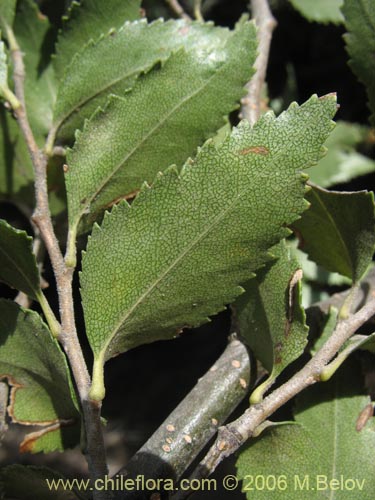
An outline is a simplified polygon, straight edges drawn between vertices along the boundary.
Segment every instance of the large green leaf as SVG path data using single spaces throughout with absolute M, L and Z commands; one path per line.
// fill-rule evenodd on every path
M 97 40 L 101 34 L 108 33 L 111 29 L 121 27 L 126 20 L 131 21 L 137 19 L 140 14 L 140 0 L 82 0 L 80 3 L 73 1 L 70 8 L 68 16 L 64 18 L 63 30 L 60 32 L 56 49 L 56 56 L 54 64 L 57 76 L 61 79 L 76 53 L 80 51 L 85 44 L 90 40 Z
M 316 166 L 309 171 L 309 175 L 312 182 L 322 187 L 327 188 L 340 183 L 345 183 L 358 176 L 373 172 L 375 171 L 375 161 L 364 155 L 356 151 L 356 147 L 366 139 L 369 134 L 369 129 L 366 127 L 341 121 L 338 121 L 332 133 L 327 140 L 325 144 L 328 150 L 326 155 L 322 158 Z
M 22 500 L 76 500 L 85 498 L 82 492 L 76 491 L 76 488 L 71 489 L 63 486 L 68 480 L 58 472 L 47 467 L 29 466 L 15 464 L 4 467 L 0 469 L 0 498 Z M 81 484 L 84 484 L 84 479 Z
M 255 31 L 253 23 L 241 23 L 229 37 L 227 43 L 197 58 L 197 52 L 180 50 L 167 61 L 160 70 L 151 72 L 140 79 L 132 91 L 124 98 L 112 97 L 105 111 L 98 111 L 87 124 L 82 134 L 78 135 L 74 149 L 68 156 L 69 169 L 66 174 L 69 217 L 69 225 L 74 232 L 82 216 L 86 214 L 86 220 L 94 221 L 99 212 L 138 189 L 143 181 L 151 182 L 158 171 L 163 170 L 173 163 L 180 164 L 186 160 L 206 138 L 223 124 L 225 115 L 235 108 L 244 92 L 243 88 L 251 73 L 251 60 L 255 58 Z M 250 66 L 241 64 L 246 56 Z
M 25 69 L 27 77 L 25 80 L 25 96 L 28 115 L 33 132 L 37 136 L 38 142 L 42 145 L 44 141 L 44 137 L 48 132 L 52 124 L 52 111 L 56 93 L 56 83 L 54 71 L 51 62 L 51 53 L 48 51 L 52 41 L 52 36 L 51 27 L 46 17 L 41 14 L 36 4 L 33 0 L 19 0 L 17 7 L 17 13 L 14 25 L 14 31 L 18 42 L 24 54 Z
M 0 11 L 0 30 L 2 30 L 5 37 L 6 35 L 6 27 L 12 27 L 14 19 L 17 0 L 1 0 Z
M 291 253 L 291 249 L 283 241 L 270 251 L 277 259 L 276 263 L 271 263 L 257 273 L 257 277 L 244 285 L 246 292 L 240 296 L 235 305 L 236 317 L 238 324 L 239 332 L 270 374 L 269 378 L 253 393 L 252 398 L 253 402 L 267 390 L 284 368 L 299 357 L 303 352 L 306 345 L 308 328 L 305 322 L 305 312 L 301 305 L 300 279 L 302 278 L 301 267 L 297 260 Z
M 340 10 L 344 0 L 289 0 L 292 4 L 304 17 L 310 21 L 313 21 L 321 23 L 329 23 L 329 22 L 337 24 L 341 23 L 345 20 Z
M 357 282 L 366 271 L 371 261 L 375 248 L 375 223 L 374 200 L 373 194 L 366 191 L 348 193 L 344 192 L 328 191 L 313 185 L 306 198 L 311 204 L 309 210 L 305 212 L 301 220 L 297 221 L 294 225 L 300 240 L 300 248 L 308 254 L 310 259 L 321 265 L 329 271 L 337 272 Z
M 374 58 L 375 48 L 375 10 L 373 0 L 345 0 L 342 8 L 345 19 L 345 24 L 349 33 L 345 35 L 348 52 L 350 57 L 349 65 L 358 78 L 366 87 L 369 100 L 369 106 L 372 113 L 371 120 L 373 125 L 375 125 L 375 62 Z
M 0 198 L 30 206 L 34 206 L 33 185 L 33 169 L 28 151 L 23 137 L 16 122 L 3 106 L 0 106 Z
M 79 438 L 80 417 L 72 390 L 71 382 L 67 363 L 57 341 L 52 337 L 50 332 L 37 313 L 21 308 L 13 302 L 0 299 L 0 378 L 6 378 L 12 387 L 10 403 L 8 411 L 13 422 L 28 425 L 38 425 L 42 426 L 40 430 L 27 436 L 21 445 L 21 450 L 30 452 L 61 450 L 74 445 L 78 442 Z M 43 447 L 38 441 L 43 439 Z
M 101 38 L 98 42 L 89 44 L 71 63 L 60 86 L 54 113 L 54 127 L 58 133 L 59 141 L 72 139 L 75 130 L 82 127 L 85 118 L 89 118 L 98 107 L 106 104 L 109 94 L 124 95 L 134 84 L 140 73 L 147 71 L 158 62 L 166 60 L 177 48 L 184 47 L 195 55 L 195 62 L 198 66 L 209 56 L 212 60 L 223 55 L 219 50 L 230 36 L 228 29 L 215 27 L 210 23 L 187 23 L 181 20 L 164 22 L 159 20 L 147 25 L 146 19 L 132 23 L 127 23 L 118 31 Z M 249 67 L 251 67 L 254 48 L 249 55 Z M 192 73 L 188 80 L 194 80 L 196 74 Z M 255 40 L 255 33 L 252 33 L 252 40 Z M 134 115 L 138 116 L 139 112 L 133 111 Z
M 2 264 L 0 268 L 0 280 L 12 287 L 22 291 L 37 301 L 41 294 L 40 283 L 40 277 L 32 247 L 32 238 L 28 236 L 25 231 L 18 230 L 9 225 L 6 221 L 0 219 L 0 254 Z
M 286 497 L 291 500 L 320 500 L 326 498 L 332 500 L 371 500 L 374 494 L 375 480 L 373 461 L 375 450 L 375 429 L 373 417 L 359 433 L 356 429 L 356 423 L 362 409 L 370 403 L 370 398 L 360 395 L 362 391 L 362 381 L 358 380 L 359 366 L 351 366 L 349 370 L 342 370 L 329 382 L 317 385 L 303 393 L 298 398 L 294 424 L 275 426 L 266 431 L 243 449 L 237 462 L 238 477 L 242 480 L 242 489 L 250 500 L 284 500 Z
M 266 250 L 289 233 L 285 226 L 297 218 L 306 207 L 303 197 L 305 176 L 299 172 L 300 168 L 316 162 L 320 158 L 322 145 L 332 127 L 331 119 L 337 106 L 333 95 L 318 99 L 315 95 L 301 107 L 294 104 L 276 119 L 270 111 L 252 129 L 245 120 L 218 148 L 209 140 L 199 152 L 196 160 L 187 162 L 179 175 L 173 167 L 158 176 L 151 189 L 146 184 L 130 207 L 125 201 L 106 214 L 101 228 L 95 226 L 84 257 L 81 284 L 87 334 L 95 356 L 93 397 L 103 397 L 102 368 L 106 359 L 141 344 L 175 336 L 178 330 L 186 326 L 197 326 L 222 309 L 243 291 L 239 284 L 246 281 L 269 257 Z

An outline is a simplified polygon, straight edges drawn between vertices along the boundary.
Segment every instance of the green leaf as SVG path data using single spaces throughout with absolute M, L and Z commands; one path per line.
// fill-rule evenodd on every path
M 69 141 L 74 135 L 75 130 L 82 127 L 85 118 L 89 118 L 99 106 L 104 107 L 110 94 L 124 96 L 134 85 L 141 72 L 147 72 L 157 63 L 166 59 L 179 48 L 184 47 L 192 53 L 199 68 L 209 56 L 213 62 L 216 57 L 218 66 L 226 53 L 221 48 L 230 36 L 230 30 L 214 27 L 212 23 L 187 23 L 181 20 L 164 22 L 159 20 L 147 25 L 146 19 L 132 23 L 127 23 L 116 32 L 112 32 L 102 38 L 96 43 L 90 43 L 72 61 L 59 88 L 54 115 L 54 127 L 58 132 L 59 141 Z M 248 55 L 250 68 L 255 47 L 247 47 L 252 49 Z M 249 35 L 255 45 L 255 29 Z M 194 71 L 187 80 L 194 80 L 196 76 Z M 122 128 L 128 129 L 128 120 L 125 127 L 123 118 Z M 140 113 L 133 110 L 135 119 Z M 166 90 L 171 92 L 175 84 Z
M 73 1 L 70 8 L 68 16 L 63 18 L 63 29 L 59 34 L 58 42 L 56 48 L 56 57 L 54 63 L 57 76 L 61 79 L 76 53 L 80 51 L 85 44 L 90 40 L 97 40 L 101 34 L 107 33 L 112 29 L 121 27 L 126 20 L 131 21 L 140 17 L 140 0 L 105 0 L 82 0 L 81 3 Z
M 15 11 L 17 0 L 1 0 L 0 13 L 0 29 L 6 37 L 6 27 L 12 27 L 15 15 Z
M 310 21 L 313 21 L 321 23 L 330 23 L 339 24 L 345 21 L 340 9 L 342 6 L 344 0 L 289 0 L 295 9 L 299 11 L 301 15 Z
M 72 500 L 85 498 L 83 494 L 71 489 L 64 488 L 58 483 L 68 480 L 62 475 L 56 471 L 46 467 L 34 466 L 28 466 L 17 464 L 4 467 L 0 469 L 0 498 L 23 500 Z M 53 488 L 53 484 L 59 485 L 58 489 Z
M 359 192 L 344 192 L 328 191 L 313 185 L 306 198 L 311 204 L 309 210 L 305 212 L 302 218 L 293 225 L 300 240 L 300 248 L 309 255 L 310 259 L 330 271 L 337 272 L 351 279 L 355 282 L 360 280 L 371 262 L 375 247 L 375 226 L 374 197 L 372 192 L 363 191 Z
M 297 406 L 295 414 L 296 424 L 286 424 L 270 428 L 243 449 L 237 462 L 237 474 L 249 500 L 279 500 L 287 498 L 291 500 L 320 500 L 325 497 L 334 500 L 352 500 L 356 498 L 363 500 L 372 500 L 375 487 L 375 477 L 373 471 L 373 459 L 375 451 L 375 429 L 373 417 L 359 433 L 356 429 L 356 422 L 361 411 L 370 401 L 370 397 L 359 395 L 362 391 L 362 381 L 358 378 L 359 367 L 355 365 L 346 370 L 342 370 L 329 382 L 317 385 L 301 394 L 297 399 Z M 271 483 L 267 493 L 255 488 L 254 480 L 258 475 Z M 277 487 L 272 487 L 274 477 Z
M 15 35 L 24 55 L 25 70 L 27 77 L 25 80 L 25 98 L 28 115 L 33 132 L 37 136 L 38 142 L 42 145 L 44 141 L 44 137 L 48 132 L 52 125 L 52 110 L 56 95 L 56 83 L 54 71 L 51 62 L 51 55 L 48 49 L 51 46 L 53 34 L 47 18 L 41 14 L 36 4 L 33 0 L 19 0 L 17 7 L 17 14 L 14 25 L 14 29 Z
M 345 18 L 345 24 L 349 33 L 344 36 L 348 52 L 350 57 L 349 64 L 351 68 L 361 82 L 366 86 L 369 102 L 369 106 L 372 113 L 370 120 L 373 126 L 375 123 L 375 81 L 374 77 L 375 71 L 375 62 L 374 58 L 375 48 L 375 12 L 374 5 L 372 0 L 345 0 L 342 10 Z
M 308 329 L 304 310 L 301 305 L 301 285 L 300 280 L 302 276 L 299 263 L 285 242 L 284 240 L 270 251 L 278 260 L 268 265 L 257 273 L 257 277 L 243 286 L 247 290 L 235 303 L 236 318 L 241 335 L 270 374 L 268 379 L 258 387 L 251 397 L 251 402 L 258 402 L 262 394 L 272 385 L 276 378 L 285 368 L 302 354 L 306 345 Z
M 9 225 L 6 221 L 0 219 L 0 254 L 2 264 L 0 268 L 0 280 L 12 287 L 22 291 L 37 301 L 41 293 L 40 284 L 40 277 L 32 247 L 32 243 L 33 239 L 27 235 L 25 231 L 18 230 Z
M 70 229 L 75 232 L 82 215 L 86 215 L 86 224 L 92 222 L 104 208 L 108 208 L 120 199 L 137 191 L 143 181 L 152 182 L 157 172 L 166 168 L 173 163 L 180 164 L 190 155 L 194 154 L 197 147 L 223 124 L 225 115 L 235 108 L 244 92 L 243 88 L 252 72 L 240 62 L 246 57 L 251 66 L 251 58 L 255 56 L 255 31 L 253 23 L 243 23 L 229 36 L 227 43 L 197 60 L 197 53 L 181 50 L 173 55 L 160 70 L 152 72 L 141 78 L 126 98 L 112 97 L 104 112 L 98 111 L 86 125 L 83 133 L 78 135 L 76 144 L 67 159 L 69 167 L 66 177 Z
M 356 151 L 356 147 L 366 139 L 370 130 L 366 127 L 340 121 L 336 126 L 332 133 L 327 140 L 325 144 L 328 150 L 327 155 L 322 158 L 316 166 L 309 171 L 310 180 L 314 183 L 322 187 L 327 188 L 340 183 L 346 183 L 358 176 L 373 172 L 375 171 L 375 161 L 364 155 Z
M 79 440 L 80 417 L 74 395 L 67 363 L 58 343 L 53 337 L 37 313 L 22 308 L 13 302 L 0 299 L 0 378 L 6 378 L 12 387 L 8 412 L 13 422 L 28 425 L 37 425 L 41 426 L 40 430 L 27 435 L 21 446 L 21 451 L 32 451 L 30 452 L 61 450 L 75 445 Z M 43 438 L 43 446 L 39 443 Z
M 81 277 L 82 295 L 87 334 L 95 356 L 94 379 L 101 380 L 103 362 L 112 356 L 141 344 L 175 336 L 179 329 L 200 324 L 231 302 L 243 291 L 239 284 L 245 282 L 269 257 L 267 250 L 289 233 L 285 226 L 297 218 L 306 207 L 303 197 L 305 176 L 299 172 L 300 166 L 315 163 L 320 157 L 322 144 L 332 127 L 331 119 L 337 106 L 333 95 L 318 99 L 315 95 L 301 107 L 294 104 L 276 119 L 272 111 L 263 116 L 252 129 L 244 120 L 218 148 L 209 140 L 199 152 L 196 161 L 187 161 L 179 176 L 173 167 L 158 176 L 150 190 L 146 184 L 130 207 L 125 201 L 106 214 L 101 228 L 95 226 L 84 257 Z M 95 395 L 102 398 L 104 388 L 100 387 Z
M 5 109 L 3 106 L 0 106 L 0 199 L 3 199 L 31 207 L 34 207 L 33 173 L 33 169 L 27 147 L 17 124 L 17 123 Z

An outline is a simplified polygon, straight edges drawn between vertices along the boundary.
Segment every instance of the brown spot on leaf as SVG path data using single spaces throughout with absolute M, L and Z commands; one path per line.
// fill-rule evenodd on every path
M 269 154 L 269 149 L 264 146 L 253 146 L 255 147 L 246 148 L 240 151 L 239 150 L 239 154 L 244 155 L 246 155 L 250 153 L 257 154 L 265 156 Z
M 374 415 L 374 409 L 373 404 L 369 403 L 370 404 L 366 405 L 360 413 L 357 419 L 356 424 L 356 431 L 359 432 L 364 428 L 367 423 Z

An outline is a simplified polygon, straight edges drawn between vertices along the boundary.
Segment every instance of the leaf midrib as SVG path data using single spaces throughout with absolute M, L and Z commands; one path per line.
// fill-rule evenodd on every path
M 119 163 L 102 182 L 91 196 L 87 198 L 87 203 L 82 208 L 72 223 L 72 226 L 77 226 L 82 216 L 87 210 L 93 201 L 120 169 L 154 133 L 157 130 L 161 129 L 168 119 L 179 109 L 208 86 L 211 81 L 221 73 L 221 71 L 227 67 L 227 63 L 232 62 L 228 60 L 215 71 L 213 73 L 209 79 L 205 80 L 204 84 L 202 85 L 192 93 L 188 95 L 164 115 L 163 119 L 158 121 L 154 127 L 147 133 Z
M 221 213 L 216 217 L 214 219 L 211 224 L 194 239 L 159 276 L 137 300 L 134 304 L 119 321 L 113 332 L 104 345 L 100 352 L 105 352 L 111 342 L 123 325 L 136 309 L 155 288 L 181 261 L 184 257 L 188 255 L 201 240 L 212 230 L 216 227 L 216 226 L 236 204 L 247 190 L 245 189 L 240 192 L 237 195 Z
M 80 108 L 99 96 L 101 93 L 105 93 L 109 89 L 119 83 L 120 81 L 125 80 L 146 71 L 155 65 L 151 63 L 151 64 L 145 67 L 139 67 L 134 69 L 128 73 L 118 78 L 113 80 L 108 84 L 104 86 L 94 93 L 78 102 L 58 121 L 54 128 L 57 133 L 60 128 L 74 113 L 78 112 Z M 124 91 L 126 94 L 126 91 L 131 89 L 134 85 L 129 84 L 129 88 Z

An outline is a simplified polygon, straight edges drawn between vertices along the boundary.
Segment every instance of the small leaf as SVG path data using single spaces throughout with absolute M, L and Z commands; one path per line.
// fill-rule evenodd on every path
M 306 345 L 308 329 L 304 310 L 301 305 L 301 298 L 300 281 L 302 275 L 299 263 L 292 255 L 284 240 L 270 251 L 278 260 L 268 265 L 257 273 L 257 277 L 244 285 L 246 292 L 236 301 L 235 308 L 239 331 L 256 356 L 270 373 L 269 378 L 253 393 L 251 401 L 255 403 L 255 398 L 259 398 L 272 384 L 276 378 L 285 368 L 302 354 Z
M 304 214 L 302 218 L 293 225 L 300 240 L 300 248 L 308 254 L 310 259 L 330 271 L 337 272 L 351 279 L 355 282 L 361 279 L 371 262 L 375 246 L 375 219 L 373 194 L 366 191 L 348 193 L 344 192 L 327 191 L 314 185 L 305 198 L 312 204 Z
M 0 13 L 0 30 L 4 32 L 2 34 L 6 37 L 6 27 L 12 27 L 14 19 L 17 0 L 1 0 Z
M 173 55 L 160 70 L 151 72 L 140 79 L 132 91 L 124 98 L 112 97 L 104 112 L 98 111 L 86 125 L 83 133 L 78 135 L 75 146 L 68 156 L 69 169 L 65 175 L 68 197 L 69 225 L 75 231 L 82 216 L 87 213 L 86 224 L 93 221 L 103 209 L 109 207 L 120 199 L 138 190 L 143 181 L 152 182 L 157 172 L 166 168 L 173 163 L 183 163 L 208 136 L 216 131 L 224 123 L 224 116 L 234 109 L 244 93 L 243 88 L 252 72 L 240 62 L 246 57 L 250 65 L 255 56 L 256 38 L 254 24 L 242 23 L 230 34 L 225 45 L 219 45 L 216 49 L 201 53 L 181 50 Z
M 348 52 L 350 57 L 349 64 L 351 68 L 358 78 L 366 87 L 369 101 L 369 105 L 372 115 L 370 119 L 372 124 L 375 125 L 375 81 L 374 77 L 375 71 L 375 62 L 374 58 L 375 48 L 375 12 L 374 5 L 372 0 L 345 0 L 342 10 L 345 18 L 345 25 L 349 33 L 344 36 Z
M 23 137 L 20 131 L 17 123 L 5 109 L 3 106 L 0 106 L 0 198 L 12 202 L 33 207 L 35 203 L 33 184 L 33 169 L 28 151 Z
M 3 494 L 5 499 L 30 500 L 76 500 L 85 498 L 82 494 L 71 489 L 64 489 L 62 485 L 67 479 L 58 472 L 47 467 L 33 466 L 28 466 L 16 464 L 0 468 L 0 495 Z M 52 485 L 57 484 L 56 490 Z
M 299 11 L 301 15 L 305 17 L 307 20 L 322 23 L 330 23 L 339 24 L 345 21 L 340 9 L 344 0 L 289 0 L 295 9 Z
M 32 298 L 37 300 L 41 293 L 40 284 L 40 277 L 32 247 L 32 238 L 28 236 L 25 231 L 18 230 L 9 225 L 6 221 L 0 219 L 0 253 L 2 264 L 0 268 L 0 280 L 12 287 L 24 292 Z
M 213 63 L 219 55 L 218 66 L 224 54 L 218 51 L 230 36 L 229 29 L 216 27 L 211 23 L 204 24 L 196 22 L 190 23 L 180 20 L 171 20 L 165 23 L 161 19 L 148 25 L 145 19 L 131 23 L 127 23 L 118 30 L 100 38 L 98 42 L 88 44 L 73 60 L 67 70 L 59 88 L 54 114 L 54 127 L 58 134 L 59 141 L 70 141 L 74 136 L 75 130 L 82 127 L 85 118 L 89 118 L 99 106 L 104 107 L 110 94 L 124 96 L 134 85 L 140 73 L 149 71 L 156 63 L 167 60 L 173 51 L 183 47 L 191 52 L 198 67 L 209 57 Z M 183 80 L 195 80 L 195 72 L 191 74 L 187 73 Z M 250 51 L 248 68 L 251 68 L 252 55 Z M 134 114 L 136 118 L 143 113 L 141 109 Z M 128 120 L 126 126 L 122 123 L 122 128 L 129 129 Z M 255 32 L 251 36 L 255 44 Z M 174 85 L 167 89 L 173 91 Z M 133 112 L 127 118 L 133 117 Z
M 11 386 L 10 404 L 8 411 L 13 422 L 28 425 L 38 425 L 43 427 L 37 432 L 27 435 L 21 446 L 21 451 L 27 451 L 31 452 L 61 450 L 76 445 L 79 440 L 80 417 L 77 406 L 67 363 L 58 343 L 53 337 L 37 313 L 21 308 L 14 302 L 0 299 L 0 378 L 6 378 Z M 43 438 L 43 447 L 38 441 Z
M 243 449 L 237 462 L 237 473 L 249 500 L 257 500 L 265 498 L 264 491 L 257 491 L 250 479 L 258 477 L 271 480 L 275 477 L 276 487 L 267 491 L 266 499 L 273 500 L 285 499 L 286 492 L 289 500 L 320 500 L 325 497 L 334 500 L 352 500 L 357 497 L 363 500 L 372 500 L 375 487 L 375 477 L 373 471 L 373 459 L 375 451 L 375 429 L 373 417 L 359 433 L 356 429 L 356 424 L 359 414 L 370 401 L 369 397 L 360 395 L 362 391 L 362 382 L 358 376 L 359 367 L 355 365 L 346 370 L 342 370 L 329 382 L 317 385 L 298 396 L 295 417 L 296 423 L 289 425 L 285 424 L 270 428 Z
M 332 127 L 331 118 L 336 108 L 335 97 L 329 96 L 319 99 L 315 95 L 301 107 L 294 104 L 276 119 L 272 113 L 265 114 L 253 128 L 244 120 L 218 148 L 210 140 L 199 152 L 195 162 L 187 161 L 179 176 L 173 168 L 157 178 L 150 190 L 146 185 L 130 206 L 124 201 L 106 215 L 101 228 L 95 226 L 84 257 L 81 277 L 82 295 L 87 334 L 95 356 L 94 379 L 101 379 L 104 360 L 143 343 L 172 337 L 184 326 L 196 326 L 208 320 L 208 316 L 219 312 L 243 291 L 239 285 L 251 277 L 253 272 L 270 259 L 266 250 L 288 234 L 285 225 L 296 219 L 306 206 L 303 196 L 305 176 L 298 171 L 301 167 L 315 162 L 320 158 L 322 144 Z M 98 390 L 102 398 L 104 388 Z
M 341 121 L 339 121 L 332 133 L 328 138 L 325 144 L 328 150 L 326 155 L 319 161 L 318 165 L 314 166 L 309 172 L 310 180 L 314 183 L 324 188 L 330 187 L 336 184 L 348 182 L 358 176 L 370 173 L 375 171 L 375 161 L 364 155 L 356 151 L 356 146 L 364 142 L 369 134 L 369 129 L 366 127 Z
M 79 3 L 76 0 L 71 3 L 68 16 L 63 18 L 63 29 L 59 34 L 58 42 L 56 48 L 56 57 L 54 63 L 57 76 L 61 79 L 76 53 L 80 51 L 85 44 L 90 40 L 96 41 L 102 33 L 108 33 L 111 29 L 121 27 L 126 20 L 131 21 L 139 18 L 140 12 L 140 0 L 105 0 L 84 0 Z
M 53 35 L 48 19 L 40 12 L 36 4 L 33 0 L 19 0 L 17 7 L 17 14 L 14 25 L 14 31 L 18 42 L 24 54 L 25 69 L 27 77 L 25 80 L 25 96 L 28 115 L 32 129 L 37 138 L 41 146 L 44 142 L 44 137 L 48 132 L 52 124 L 52 110 L 56 95 L 56 83 L 54 71 L 51 62 L 51 54 L 46 47 L 51 46 L 51 44 L 46 44 Z

